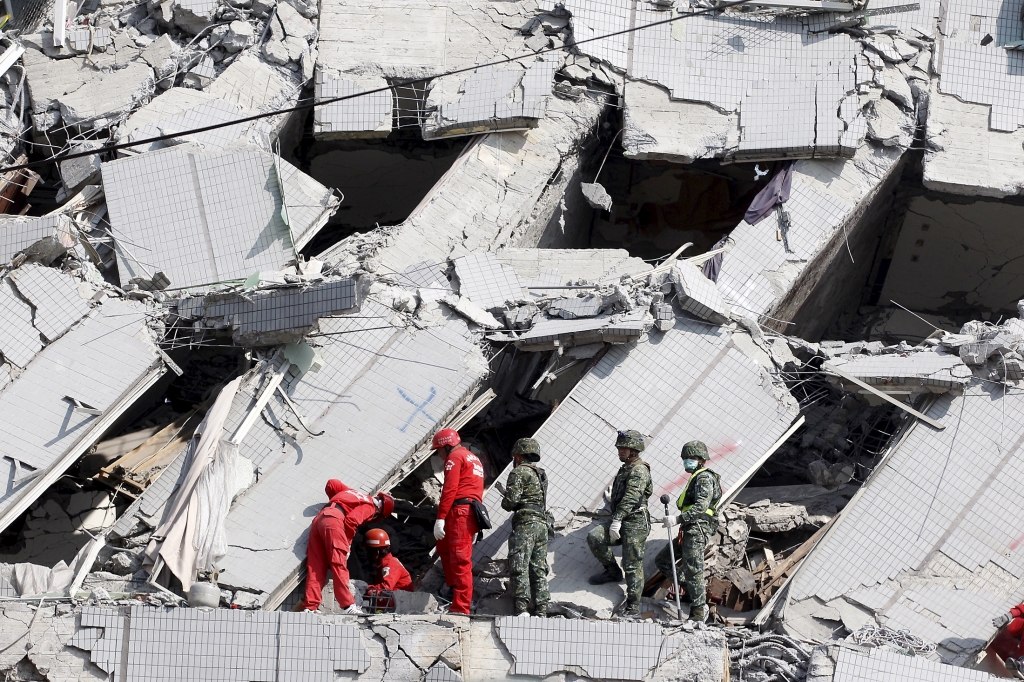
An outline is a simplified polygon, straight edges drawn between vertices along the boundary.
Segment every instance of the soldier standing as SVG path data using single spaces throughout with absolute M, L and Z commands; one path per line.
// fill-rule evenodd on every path
M 644 582 L 643 562 L 646 543 L 650 530 L 648 499 L 654 494 L 649 465 L 638 457 L 644 448 L 643 436 L 637 430 L 618 431 L 616 446 L 621 465 L 615 477 L 611 491 L 612 516 L 610 521 L 602 523 L 588 533 L 587 542 L 592 552 L 605 568 L 602 572 L 591 577 L 589 582 L 595 585 L 621 581 L 625 572 L 626 600 L 620 615 L 627 618 L 639 617 L 640 600 Z M 611 546 L 622 545 L 622 570 L 617 566 Z
M 690 620 L 705 622 L 707 618 L 705 572 L 704 559 L 708 541 L 718 527 L 718 507 L 723 495 L 719 475 L 706 467 L 709 456 L 706 445 L 700 441 L 690 441 L 683 446 L 681 456 L 684 461 L 684 469 L 691 475 L 677 501 L 680 514 L 667 516 L 663 522 L 671 535 L 672 526 L 678 523 L 680 527 L 679 536 L 673 541 L 678 562 L 682 569 L 683 582 L 691 601 Z M 655 558 L 656 566 L 667 576 L 672 576 L 672 565 L 668 545 Z
M 516 616 L 528 613 L 532 601 L 534 616 L 546 617 L 549 598 L 547 576 L 549 568 L 547 560 L 548 520 L 546 505 L 547 479 L 546 472 L 535 464 L 540 461 L 540 448 L 538 442 L 530 437 L 516 441 L 512 450 L 514 466 L 508 477 L 506 489 L 501 504 L 502 508 L 513 513 L 511 534 L 509 538 L 509 568 L 514 596 L 514 612 Z

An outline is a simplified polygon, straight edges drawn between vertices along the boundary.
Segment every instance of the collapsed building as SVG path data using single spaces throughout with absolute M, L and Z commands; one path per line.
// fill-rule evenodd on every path
M 1 668 L 8 679 L 383 679 L 862 680 L 983 680 L 1004 675 L 991 619 L 1022 600 L 1018 395 L 1024 372 L 1019 248 L 1012 226 L 1020 209 L 1019 65 L 1024 28 L 1014 3 L 782 2 L 533 3 L 256 0 L 11 5 L 0 58 L 0 184 L 0 429 L 7 482 L 0 498 Z M 598 565 L 585 544 L 617 465 L 610 443 L 622 428 L 643 432 L 655 490 L 650 515 L 687 483 L 676 458 L 683 441 L 706 441 L 725 496 L 706 562 L 714 626 L 685 624 L 652 560 L 669 538 L 657 522 L 648 541 L 641 621 L 619 619 L 622 587 L 586 583 Z M 319 613 L 299 613 L 309 526 L 332 476 L 364 492 L 391 491 L 397 517 L 383 522 L 418 589 L 394 596 L 394 613 L 346 617 L 327 597 Z M 440 427 L 456 428 L 484 464 L 492 529 L 475 546 L 473 616 L 444 613 L 436 590 L 444 583 L 431 532 L 443 474 L 429 439 Z M 551 618 L 513 618 L 507 566 L 508 514 L 499 507 L 514 440 L 527 435 L 540 440 L 556 534 L 549 543 Z M 359 604 L 370 567 L 357 546 L 349 562 Z M 187 602 L 194 584 L 216 593 L 203 607 Z M 198 453 L 209 438 L 225 444 L 208 465 Z

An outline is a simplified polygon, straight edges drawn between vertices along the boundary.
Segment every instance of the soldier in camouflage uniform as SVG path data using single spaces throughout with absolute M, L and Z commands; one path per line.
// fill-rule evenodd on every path
M 638 431 L 618 431 L 616 446 L 622 464 L 616 475 L 612 486 L 610 503 L 613 511 L 611 520 L 595 527 L 586 538 L 593 555 L 604 565 L 604 571 L 591 577 L 589 582 L 594 585 L 620 581 L 625 573 L 626 600 L 620 612 L 623 617 L 638 617 L 642 589 L 644 584 L 643 563 L 646 543 L 650 530 L 650 521 L 647 504 L 653 490 L 649 465 L 640 459 L 639 454 L 644 448 L 643 437 Z M 617 566 L 611 547 L 622 544 L 622 570 Z
M 509 538 L 509 568 L 514 596 L 515 615 L 528 614 L 531 601 L 534 607 L 532 612 L 535 616 L 546 617 L 549 599 L 547 549 L 549 527 L 546 506 L 547 478 L 545 470 L 535 465 L 540 459 L 540 448 L 538 442 L 530 437 L 517 440 L 512 450 L 514 466 L 508 477 L 506 488 L 501 504 L 502 508 L 513 513 L 511 534 Z
M 680 524 L 679 536 L 673 541 L 677 563 L 681 567 L 680 578 L 691 600 L 690 620 L 705 622 L 707 618 L 705 571 L 705 554 L 708 542 L 718 527 L 718 506 L 723 495 L 719 475 L 705 467 L 709 457 L 706 445 L 700 441 L 690 441 L 682 447 L 681 457 L 684 461 L 684 469 L 691 475 L 677 501 L 680 514 L 666 516 L 665 524 L 671 536 L 673 526 Z M 656 565 L 665 576 L 672 576 L 672 564 L 668 545 L 655 558 Z

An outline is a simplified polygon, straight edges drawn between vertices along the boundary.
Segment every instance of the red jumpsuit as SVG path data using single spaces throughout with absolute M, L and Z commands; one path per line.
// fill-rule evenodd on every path
M 1008 658 L 1017 659 L 1024 655 L 1024 641 L 1022 637 L 1024 633 L 1024 604 L 1020 604 L 1010 609 L 1009 613 L 1014 617 L 997 635 L 989 647 L 1004 661 Z
M 381 561 L 377 567 L 376 580 L 367 587 L 393 591 L 397 590 L 412 591 L 413 589 L 411 576 L 399 560 L 389 552 Z
M 438 511 L 438 519 L 445 520 L 445 538 L 437 542 L 436 548 L 442 563 L 447 585 L 453 588 L 453 599 L 450 612 L 469 614 L 472 601 L 473 580 L 472 571 L 472 546 L 474 537 L 479 530 L 471 507 L 467 504 L 453 504 L 458 499 L 471 499 L 482 502 L 484 482 L 484 471 L 481 461 L 465 447 L 459 446 L 452 450 L 445 463 L 444 483 Z
M 304 608 L 317 611 L 322 600 L 322 587 L 326 582 L 329 571 L 334 580 L 334 592 L 340 607 L 345 608 L 355 603 L 349 585 L 349 574 L 347 563 L 352 540 L 359 526 L 377 516 L 377 508 L 372 498 L 348 487 L 336 479 L 330 479 L 325 489 L 330 501 L 318 514 L 313 521 L 310 531 L 307 550 L 307 575 Z

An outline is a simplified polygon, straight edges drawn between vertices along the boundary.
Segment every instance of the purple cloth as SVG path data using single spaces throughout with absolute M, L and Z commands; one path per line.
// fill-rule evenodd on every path
M 765 218 L 777 204 L 785 203 L 789 199 L 792 181 L 792 172 L 795 162 L 786 160 L 780 170 L 757 195 L 748 208 L 744 216 L 745 221 L 753 226 Z
M 702 274 L 710 280 L 717 283 L 718 278 L 721 271 L 724 253 L 719 253 L 714 255 L 711 259 L 705 262 L 702 267 Z M 721 238 L 710 250 L 716 250 L 724 247 L 729 239 L 728 235 Z

